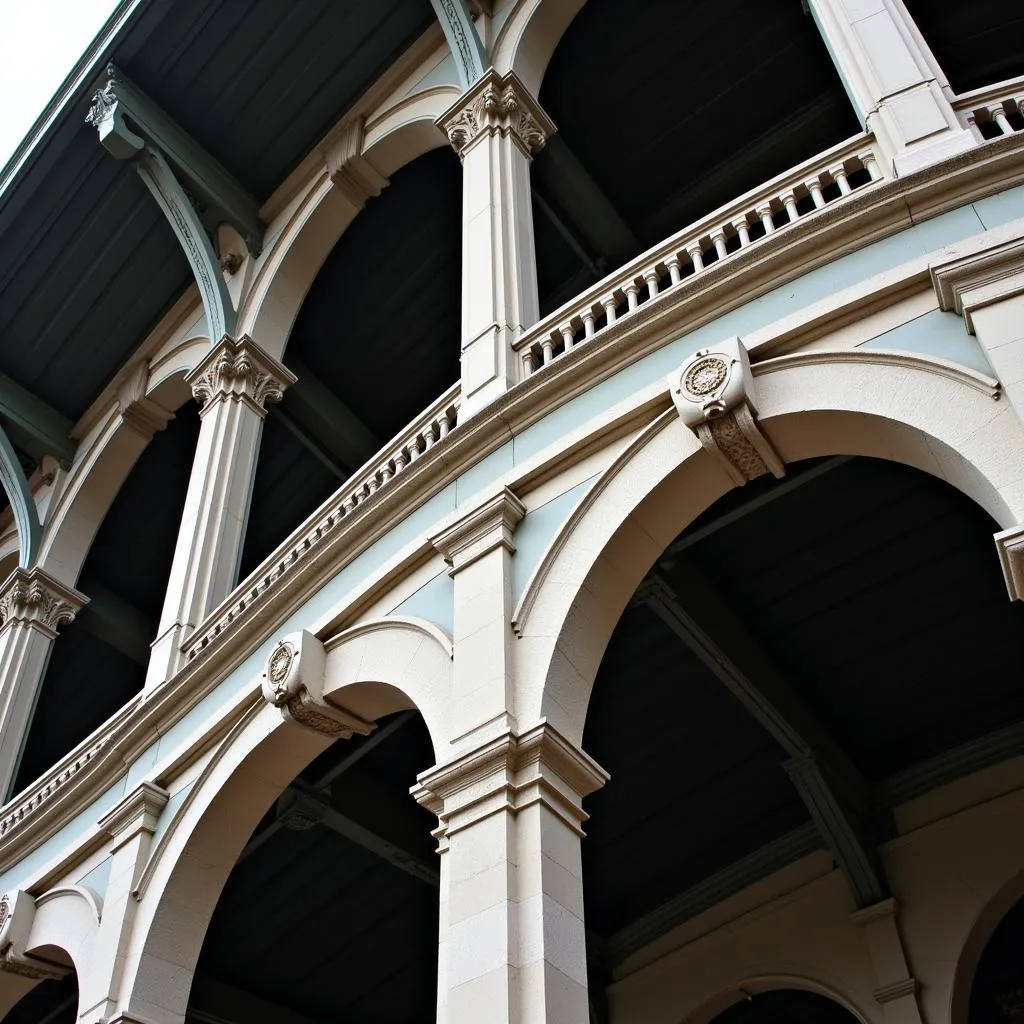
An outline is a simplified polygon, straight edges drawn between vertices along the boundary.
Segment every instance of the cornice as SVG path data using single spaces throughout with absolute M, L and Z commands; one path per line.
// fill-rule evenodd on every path
M 963 316 L 968 332 L 975 335 L 974 314 L 987 306 L 1024 293 L 1024 240 L 1018 239 L 954 260 L 932 264 L 929 270 L 940 308 Z
M 526 513 L 526 508 L 509 488 L 505 487 L 499 493 L 468 513 L 431 539 L 432 544 L 450 566 L 452 576 L 499 546 L 511 553 L 516 552 L 512 539 L 515 529 Z
M 914 223 L 1024 182 L 1024 133 L 998 140 L 907 177 L 883 183 L 831 205 L 654 298 L 635 313 L 531 375 L 464 425 L 455 427 L 399 475 L 350 512 L 339 527 L 320 537 L 317 525 L 330 500 L 305 521 L 195 631 L 212 633 L 210 642 L 170 680 L 143 700 L 134 700 L 33 785 L 10 801 L 0 816 L 0 870 L 51 835 L 123 773 L 125 765 L 189 711 L 334 574 L 452 480 L 545 415 L 659 347 L 786 282 Z M 266 577 L 272 580 L 260 599 L 234 612 L 240 597 Z M 651 420 L 662 414 L 669 403 L 649 409 Z M 414 557 L 430 549 L 427 540 Z

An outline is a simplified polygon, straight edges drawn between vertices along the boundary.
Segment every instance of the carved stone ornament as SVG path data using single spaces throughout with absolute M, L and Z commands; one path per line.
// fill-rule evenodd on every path
M 344 125 L 324 147 L 323 152 L 326 170 L 335 187 L 342 191 L 357 209 L 362 208 L 367 199 L 379 196 L 382 190 L 389 184 L 389 180 L 378 171 L 363 154 L 365 139 L 365 117 L 360 116 Z
M 267 405 L 282 400 L 286 389 L 296 381 L 295 376 L 276 360 L 265 353 L 246 335 L 237 341 L 225 335 L 220 343 L 187 377 L 194 397 L 203 407 L 203 413 L 216 401 L 229 398 L 246 402 L 258 412 L 265 415 Z
M 332 738 L 348 739 L 357 734 L 364 735 L 372 731 L 375 725 L 330 704 L 322 697 L 327 656 L 320 641 L 307 630 L 289 635 L 280 640 L 268 657 L 261 685 L 262 695 L 267 702 L 280 710 L 286 720 Z
M 149 382 L 149 369 L 145 360 L 141 360 L 125 373 L 117 389 L 117 399 L 119 411 L 126 424 L 142 437 L 151 438 L 154 433 L 165 428 L 174 414 L 146 396 Z
M 447 135 L 452 146 L 461 157 L 474 141 L 483 135 L 501 135 L 512 139 L 528 157 L 542 148 L 555 130 L 555 126 L 512 71 L 501 77 L 492 68 L 451 108 L 442 115 L 436 123 Z
M 86 604 L 88 599 L 78 592 L 60 583 L 38 568 L 27 570 L 19 568 L 9 577 L 0 594 L 0 626 L 15 622 L 32 625 L 54 636 L 60 627 L 72 623 L 77 612 Z
M 681 419 L 697 436 L 704 448 L 715 457 L 735 484 L 740 485 L 770 471 L 778 478 L 784 475 L 783 463 L 771 443 L 758 426 L 756 405 L 753 400 L 753 378 L 746 349 L 739 338 L 732 338 L 713 349 L 704 349 L 693 354 L 679 370 L 669 375 L 668 381 L 672 398 Z

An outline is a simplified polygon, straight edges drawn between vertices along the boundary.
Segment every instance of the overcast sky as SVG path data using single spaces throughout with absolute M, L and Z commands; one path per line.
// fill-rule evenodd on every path
M 0 0 L 0 94 L 8 96 L 0 122 L 0 167 L 6 163 L 64 79 L 116 6 L 116 0 Z

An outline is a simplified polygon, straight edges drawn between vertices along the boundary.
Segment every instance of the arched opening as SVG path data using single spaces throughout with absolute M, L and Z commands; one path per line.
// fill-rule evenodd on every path
M 2 1024 L 75 1024 L 78 1018 L 78 1006 L 79 992 L 76 972 L 72 971 L 64 977 L 43 980 L 24 995 L 2 1019 Z
M 76 586 L 91 599 L 72 624 L 65 628 L 55 642 L 25 743 L 13 791 L 17 792 L 53 765 L 143 688 L 151 641 L 155 640 L 197 442 L 199 426 L 198 408 L 191 401 L 180 408 L 166 429 L 155 434 L 119 490 L 94 538 Z
M 955 92 L 962 93 L 1024 74 L 1024 55 L 1018 42 L 1024 29 L 1024 9 L 1014 0 L 975 0 L 970 5 L 949 3 L 944 0 L 903 0 Z
M 243 1021 L 371 1020 L 383 1024 L 411 1024 L 433 1018 L 437 994 L 438 863 L 431 831 L 437 820 L 413 801 L 408 792 L 418 773 L 434 763 L 430 737 L 419 713 L 406 711 L 379 721 L 377 731 L 362 739 L 336 743 L 297 775 L 262 819 L 240 855 L 219 898 L 202 947 L 191 990 L 189 1019 Z
M 625 6 L 617 0 L 589 0 L 571 22 L 548 67 L 538 99 L 559 130 L 535 160 L 532 175 L 541 311 L 547 313 L 630 258 L 724 204 L 861 130 L 818 30 L 799 4 L 764 3 L 759 0 L 702 0 L 696 3 L 650 0 Z M 764 230 L 754 224 L 751 238 Z
M 611 774 L 611 781 L 585 803 L 590 820 L 582 853 L 593 995 L 626 976 L 632 958 L 675 929 L 812 852 L 827 851 L 846 881 L 842 921 L 851 905 L 870 906 L 890 894 L 878 845 L 894 835 L 894 807 L 984 765 L 960 755 L 1024 717 L 1016 666 L 1024 653 L 1023 608 L 1008 601 L 991 537 L 995 525 L 986 512 L 948 484 L 920 471 L 881 459 L 838 457 L 790 463 L 782 481 L 766 476 L 727 494 L 702 513 L 659 554 L 619 619 L 599 665 L 587 715 L 582 746 Z M 795 931 L 778 935 L 779 963 L 804 962 L 826 973 Z M 986 672 L 977 672 L 976 652 L 964 637 L 986 637 Z
M 266 420 L 252 498 L 241 571 L 245 576 L 294 528 L 359 467 L 458 379 L 461 253 L 461 168 L 448 148 L 430 151 L 397 171 L 379 197 L 370 200 L 335 245 L 308 292 L 291 333 L 283 360 L 299 377 L 280 405 L 271 409 Z
M 1021 963 L 1020 951 L 1024 936 L 1024 898 L 1015 903 L 998 924 L 984 948 L 971 987 L 967 1024 L 1006 1024 L 1019 1019 L 1024 1008 L 1024 967 Z
M 742 992 L 738 1000 L 713 1018 L 712 1024 L 859 1024 L 859 1019 L 836 1001 L 818 993 L 800 989 L 774 989 L 756 993 Z

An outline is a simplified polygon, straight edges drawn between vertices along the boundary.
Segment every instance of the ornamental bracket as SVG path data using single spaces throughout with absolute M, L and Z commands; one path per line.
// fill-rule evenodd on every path
M 779 479 L 786 473 L 783 461 L 758 424 L 758 413 L 753 398 L 753 380 L 746 348 L 738 337 L 733 337 L 715 347 L 697 351 L 676 371 L 669 375 L 668 382 L 673 401 L 683 423 L 695 433 L 702 445 L 717 461 L 735 485 L 739 486 L 769 472 Z
M 228 223 L 240 234 L 252 256 L 260 255 L 265 227 L 259 216 L 259 204 L 236 179 L 120 71 L 110 63 L 104 87 L 95 93 L 85 121 L 95 127 L 101 144 L 119 161 L 132 161 L 172 227 L 188 259 L 201 294 L 212 338 L 233 332 L 236 317 L 211 238 L 219 224 Z

